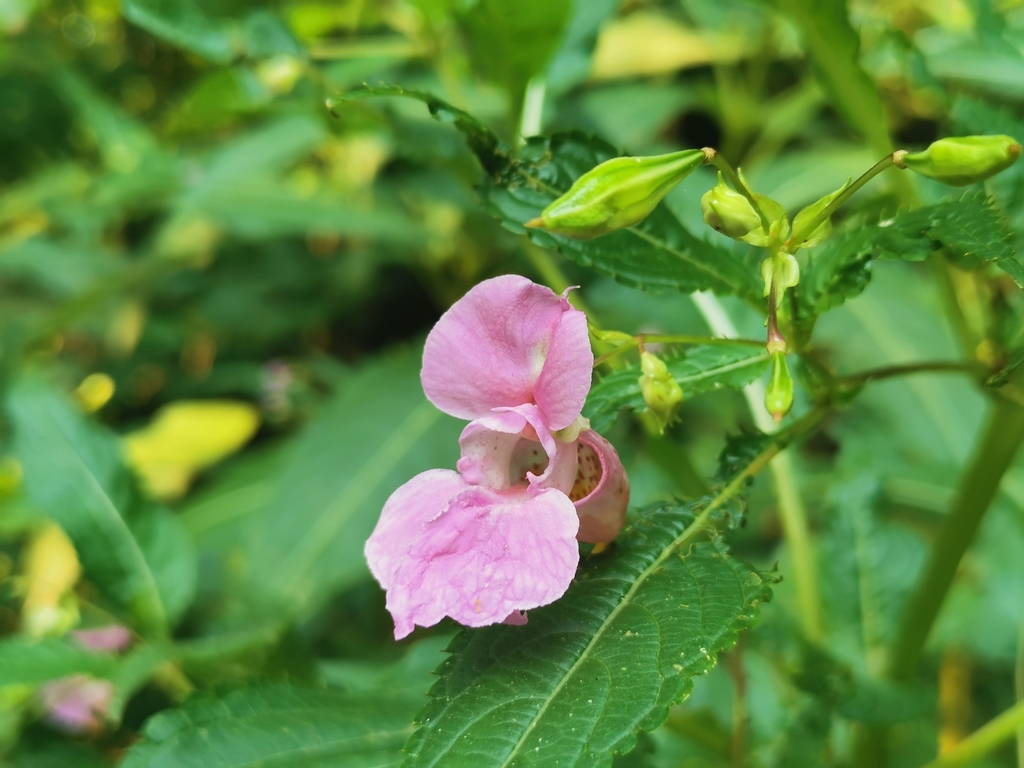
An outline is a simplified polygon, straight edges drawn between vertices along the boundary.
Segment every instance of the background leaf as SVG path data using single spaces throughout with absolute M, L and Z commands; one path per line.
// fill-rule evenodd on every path
M 399 765 L 401 758 L 399 751 L 410 731 L 416 700 L 357 695 L 280 684 L 270 684 L 231 693 L 221 699 L 197 698 L 183 708 L 158 715 L 146 724 L 144 741 L 132 748 L 122 764 L 123 768 L 157 768 L 194 764 L 220 768 L 244 768 L 286 762 L 313 768 L 330 766 L 367 768 Z
M 544 69 L 559 43 L 573 4 L 571 0 L 522 0 L 513 4 L 496 0 L 469 0 L 457 13 L 458 22 L 467 39 L 470 56 L 475 66 L 490 79 L 502 84 L 507 90 L 514 104 L 520 103 L 528 82 Z
M 15 452 L 24 467 L 25 485 L 30 499 L 62 526 L 76 547 L 86 575 L 117 608 L 125 609 L 142 631 L 161 636 L 189 602 L 195 579 L 195 554 L 178 520 L 165 509 L 139 499 L 132 488 L 130 475 L 122 462 L 118 440 L 84 417 L 68 400 L 36 379 L 25 378 L 13 388 L 8 407 L 15 434 Z
M 248 519 L 251 540 L 245 552 L 252 588 L 292 616 L 315 609 L 330 592 L 342 588 L 367 573 L 362 550 L 386 499 L 397 486 L 420 470 L 454 465 L 460 423 L 440 413 L 424 398 L 419 379 L 420 355 L 408 352 L 364 369 L 346 379 L 334 399 L 327 404 L 282 461 L 265 506 Z

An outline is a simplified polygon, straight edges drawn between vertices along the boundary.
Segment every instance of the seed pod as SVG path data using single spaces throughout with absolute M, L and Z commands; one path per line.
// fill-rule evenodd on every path
M 923 152 L 913 153 L 895 152 L 894 161 L 896 165 L 953 186 L 962 186 L 982 181 L 1012 165 L 1021 154 L 1022 148 L 1018 141 L 1007 135 L 975 136 L 943 138 L 933 143 Z
M 683 399 L 683 392 L 678 383 L 668 370 L 664 362 L 652 353 L 644 351 L 641 355 L 641 368 L 642 374 L 638 380 L 644 400 L 657 423 L 659 432 L 663 433 L 666 426 L 670 423 Z
M 731 238 L 741 239 L 753 231 L 761 228 L 761 218 L 757 212 L 745 196 L 735 191 L 725 183 L 722 173 L 719 172 L 717 185 L 703 195 L 700 203 L 704 222 L 714 230 Z
M 765 394 L 765 406 L 775 422 L 779 422 L 790 410 L 793 404 L 794 396 L 793 383 L 784 352 L 776 352 L 772 354 L 770 377 Z
M 602 163 L 581 176 L 566 193 L 547 206 L 540 216 L 526 223 L 527 227 L 540 228 L 555 234 L 578 239 L 591 239 L 636 224 L 648 216 L 669 191 L 705 161 L 706 155 L 702 150 L 686 150 L 679 152 L 651 157 L 618 157 Z
M 792 227 L 794 240 L 796 247 L 813 247 L 825 241 L 831 233 L 832 225 L 830 217 L 821 222 L 812 232 L 804 233 L 804 228 L 808 226 L 850 185 L 852 180 L 848 177 L 846 181 L 841 187 L 801 210 L 794 218 Z

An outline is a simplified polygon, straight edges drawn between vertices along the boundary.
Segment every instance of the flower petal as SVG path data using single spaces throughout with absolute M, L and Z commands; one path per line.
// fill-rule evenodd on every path
M 427 398 L 442 411 L 469 420 L 485 417 L 492 409 L 534 403 L 537 383 L 543 378 L 543 407 L 557 417 L 548 426 L 556 430 L 566 426 L 580 412 L 590 381 L 593 360 L 583 314 L 571 308 L 566 298 L 519 275 L 506 275 L 479 283 L 443 315 L 426 339 L 421 378 Z
M 586 316 L 583 312 L 570 308 L 563 314 L 560 324 L 553 337 L 543 368 L 535 386 L 534 398 L 547 417 L 550 428 L 555 431 L 568 427 L 580 414 L 592 384 L 592 372 L 594 361 Z
M 462 456 L 456 466 L 470 485 L 484 485 L 496 490 L 503 490 L 525 482 L 535 491 L 545 488 L 556 488 L 566 493 L 572 488 L 576 473 L 576 444 L 558 442 L 547 427 L 544 413 L 536 405 L 525 405 L 514 408 L 502 409 L 468 424 L 460 437 Z
M 418 474 L 395 491 L 386 502 L 374 531 L 365 544 L 364 551 L 371 573 L 385 589 L 390 589 L 402 564 L 408 557 L 418 532 L 423 525 L 442 514 L 446 509 L 451 499 L 469 487 L 458 473 L 450 470 L 434 469 Z
M 391 576 L 386 603 L 395 621 L 395 639 L 406 637 L 416 625 L 431 626 L 447 616 L 467 626 L 482 626 L 505 621 L 514 613 L 545 605 L 561 596 L 572 581 L 579 560 L 575 536 L 579 523 L 572 502 L 560 491 L 549 489 L 532 494 L 520 489 L 502 492 L 474 486 L 452 499 L 444 513 L 410 533 L 413 545 Z
M 579 435 L 578 468 L 575 484 L 570 494 L 580 519 L 578 540 L 590 543 L 610 542 L 617 536 L 623 524 L 630 494 L 629 482 L 621 462 L 613 446 L 595 431 L 586 430 Z

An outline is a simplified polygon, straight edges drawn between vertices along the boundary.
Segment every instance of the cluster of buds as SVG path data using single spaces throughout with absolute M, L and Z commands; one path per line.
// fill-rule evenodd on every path
M 665 429 L 673 419 L 683 399 L 683 391 L 662 360 L 652 353 L 645 350 L 640 353 L 641 366 L 640 387 L 645 403 L 653 417 L 660 433 L 664 433 Z
M 798 285 L 801 271 L 795 252 L 822 244 L 832 232 L 831 214 L 867 181 L 890 164 L 958 187 L 982 181 L 1010 166 L 1021 155 L 1021 144 L 1010 136 L 962 136 L 938 140 L 921 152 L 896 151 L 854 182 L 850 181 L 798 212 L 792 221 L 778 201 L 752 191 L 741 171 L 734 171 L 713 149 L 689 150 L 652 157 L 618 157 L 600 164 L 578 178 L 569 191 L 549 204 L 539 215 L 525 225 L 575 239 L 591 239 L 637 224 L 647 217 L 669 192 L 702 164 L 712 164 L 719 168 L 718 183 L 700 198 L 703 220 L 719 234 L 768 250 L 761 267 L 767 306 L 767 350 L 771 356 L 771 369 L 765 400 L 766 408 L 777 422 L 793 407 L 793 384 L 786 360 L 787 343 L 779 327 L 778 310 L 785 291 Z M 684 395 L 662 360 L 641 349 L 641 393 L 661 432 L 670 421 Z

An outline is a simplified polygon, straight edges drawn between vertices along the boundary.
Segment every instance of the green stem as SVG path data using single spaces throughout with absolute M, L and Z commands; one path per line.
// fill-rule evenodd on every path
M 533 267 L 540 276 L 543 282 L 556 293 L 561 294 L 572 285 L 548 251 L 537 246 L 523 237 L 525 254 Z M 574 291 L 569 294 L 568 300 L 577 309 L 584 312 L 588 317 L 588 322 L 594 327 L 600 329 L 594 314 L 587 306 L 583 300 L 580 291 Z
M 895 377 L 920 373 L 935 373 L 939 372 L 962 373 L 972 373 L 980 371 L 979 366 L 968 362 L 948 361 L 927 361 L 925 362 L 880 367 L 855 374 L 839 377 L 840 381 L 845 384 L 863 384 Z
M 735 345 L 757 347 L 763 347 L 763 342 L 753 339 L 731 338 L 669 334 L 638 334 L 638 338 L 642 338 L 643 342 L 650 343 L 701 345 L 705 344 L 720 345 Z
M 933 546 L 929 562 L 905 608 L 889 662 L 888 674 L 892 680 L 907 681 L 913 678 L 924 646 L 954 578 L 959 565 L 999 487 L 1001 480 L 1024 438 L 1024 406 L 1000 398 L 994 401 L 981 441 L 961 482 L 958 494 Z
M 815 564 L 815 555 L 805 510 L 799 491 L 791 458 L 782 457 L 786 460 L 771 463 L 771 470 L 779 514 L 785 538 L 792 555 L 792 580 L 796 589 L 802 630 L 808 639 L 820 639 L 822 632 L 820 618 L 818 586 Z M 716 297 L 707 293 L 693 294 L 694 301 L 713 333 L 733 338 L 738 332 Z M 755 426 L 764 432 L 771 433 L 776 427 L 764 406 L 765 386 L 759 379 L 743 389 Z
M 801 624 L 806 638 L 813 643 L 820 643 L 824 640 L 817 587 L 818 579 L 815 557 L 808 524 L 806 510 L 796 484 L 795 473 L 790 455 L 784 453 L 773 465 L 773 475 L 779 512 L 791 555 Z
M 716 150 L 706 147 L 703 151 L 708 158 L 705 162 L 714 165 L 728 179 L 732 186 L 750 202 L 754 209 L 758 213 L 763 231 L 767 237 L 770 227 L 770 222 L 753 192 L 747 186 L 739 175 L 728 162 Z
M 830 405 L 820 404 L 794 423 L 787 429 L 775 435 L 772 443 L 759 454 L 741 471 L 724 488 L 680 535 L 676 541 L 676 549 L 680 548 L 706 527 L 712 514 L 741 492 L 749 480 L 771 463 L 786 447 L 812 430 L 830 410 Z
M 1024 700 L 1019 702 L 976 731 L 947 752 L 927 764 L 924 768 L 952 768 L 974 762 L 1013 737 L 1024 724 Z
M 881 160 L 873 166 L 835 198 L 822 212 L 799 230 L 793 232 L 787 244 L 791 252 L 801 245 L 806 239 L 811 234 L 839 208 L 868 182 L 880 173 L 893 165 L 894 152 Z
M 1024 624 L 1021 624 L 1018 629 L 1018 637 L 1017 652 L 1015 670 L 1015 697 L 1019 705 L 1024 703 Z M 1024 723 L 1018 729 L 1016 734 L 1017 742 L 1017 746 L 1018 768 L 1024 768 Z

